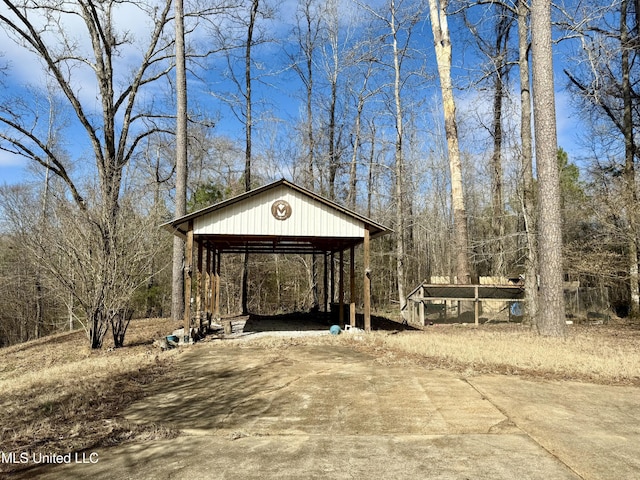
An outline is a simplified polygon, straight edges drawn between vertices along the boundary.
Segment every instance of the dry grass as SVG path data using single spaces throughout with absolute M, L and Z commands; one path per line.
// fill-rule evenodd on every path
M 511 325 L 507 326 L 484 326 L 478 329 L 460 326 L 432 327 L 422 332 L 379 333 L 356 340 L 345 335 L 347 341 L 362 349 L 374 352 L 380 362 L 417 362 L 426 367 L 454 369 L 468 375 L 487 373 L 518 375 L 551 379 L 582 381 L 603 384 L 640 386 L 640 326 L 635 325 L 601 326 L 574 326 L 570 328 L 566 339 L 541 337 L 526 327 Z
M 176 326 L 168 320 L 152 319 L 132 322 L 126 348 L 91 351 L 82 332 L 63 334 L 0 350 L 0 451 L 73 452 L 135 440 L 173 437 L 180 433 L 158 425 L 130 425 L 120 414 L 125 408 L 145 395 L 144 385 L 165 381 L 180 350 L 162 352 L 151 346 L 152 341 L 170 332 Z M 215 341 L 211 348 L 240 348 L 258 345 L 266 349 L 294 348 L 299 345 L 343 345 L 371 354 L 377 362 L 394 365 L 417 364 L 425 367 L 454 369 L 465 376 L 487 373 L 518 375 L 540 378 L 577 380 L 603 384 L 640 386 L 640 325 L 588 326 L 572 326 L 565 340 L 539 337 L 524 326 L 512 325 L 497 326 L 433 326 L 421 331 L 386 331 L 315 337 L 266 337 L 245 341 Z M 9 470 L 13 465 L 0 465 L 0 472 Z
M 144 395 L 143 386 L 160 379 L 168 372 L 177 351 L 163 352 L 152 347 L 152 341 L 172 331 L 173 323 L 163 319 L 132 321 L 124 349 L 111 349 L 108 344 L 100 351 L 90 351 L 83 332 L 63 334 L 0 350 L 0 415 L 3 420 L 0 427 L 0 451 L 29 452 L 71 452 L 143 438 L 166 438 L 178 434 L 161 426 L 128 424 L 120 415 L 120 411 Z M 1 464 L 0 471 L 9 471 L 14 465 Z

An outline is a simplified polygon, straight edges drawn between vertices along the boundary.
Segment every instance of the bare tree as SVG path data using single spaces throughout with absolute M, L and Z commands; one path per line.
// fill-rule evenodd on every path
M 621 135 L 624 145 L 622 175 L 626 183 L 624 198 L 624 214 L 626 218 L 627 256 L 631 315 L 640 315 L 640 294 L 638 266 L 639 240 L 637 208 L 638 197 L 635 164 L 638 148 L 634 126 L 638 123 L 638 92 L 635 86 L 638 78 L 637 67 L 637 34 L 633 32 L 632 20 L 638 23 L 630 0 L 622 0 L 613 4 L 607 3 L 603 10 L 598 9 L 599 15 L 594 16 L 589 12 L 585 12 L 580 23 L 584 27 L 578 32 L 582 46 L 582 62 L 577 64 L 589 66 L 586 68 L 565 69 L 565 73 L 582 102 L 585 110 L 591 114 L 590 123 L 599 122 L 602 117 Z M 617 28 L 603 27 L 602 15 L 618 14 Z
M 252 187 L 252 163 L 255 156 L 253 152 L 253 131 L 255 124 L 255 100 L 253 86 L 257 80 L 254 66 L 256 62 L 254 48 L 271 41 L 260 27 L 260 20 L 270 19 L 273 13 L 269 5 L 259 0 L 252 0 L 228 9 L 225 16 L 220 16 L 220 21 L 213 26 L 212 37 L 216 50 L 224 52 L 227 68 L 224 75 L 234 87 L 228 91 L 211 93 L 226 103 L 242 126 L 244 131 L 244 154 L 243 191 L 249 191 Z M 248 277 L 249 259 L 248 254 L 244 254 L 243 259 L 242 285 L 240 300 L 240 307 L 243 313 L 248 313 Z
M 378 88 L 372 88 L 370 85 L 374 71 L 375 57 L 366 47 L 365 50 L 359 59 L 358 64 L 364 64 L 364 68 L 362 74 L 361 86 L 355 94 L 356 98 L 356 108 L 354 124 L 351 142 L 352 151 L 349 172 L 349 186 L 347 198 L 347 204 L 352 210 L 356 210 L 357 198 L 358 166 L 360 154 L 364 136 L 362 130 L 363 114 L 367 101 L 372 97 L 378 93 Z M 374 148 L 375 144 L 372 140 L 371 144 Z
M 116 1 L 96 2 L 89 0 L 44 5 L 3 0 L 4 9 L 0 16 L 0 23 L 27 55 L 34 55 L 42 62 L 75 116 L 93 151 L 97 173 L 97 198 L 84 197 L 80 178 L 74 178 L 68 158 L 51 149 L 39 134 L 37 108 L 27 101 L 16 103 L 3 102 L 0 112 L 2 149 L 36 162 L 63 181 L 75 206 L 68 213 L 100 240 L 92 244 L 91 255 L 100 261 L 91 272 L 95 275 L 91 291 L 87 290 L 84 305 L 89 327 L 91 348 L 99 348 L 113 312 L 122 309 L 124 298 L 112 290 L 116 285 L 108 280 L 117 266 L 121 191 L 123 171 L 141 140 L 162 129 L 152 121 L 159 116 L 145 110 L 139 98 L 142 88 L 163 77 L 170 69 L 169 42 L 164 41 L 162 34 L 169 17 L 170 1 L 158 6 L 138 2 L 130 5 L 154 22 L 145 47 L 140 53 L 138 67 L 119 76 L 116 58 L 134 40 L 129 33 L 118 31 L 113 19 L 121 3 Z M 85 102 L 75 76 L 85 73 L 84 67 L 93 73 L 100 105 L 98 116 L 94 110 L 95 97 Z M 82 20 L 84 40 L 91 47 L 85 52 L 79 38 L 72 37 L 66 29 L 68 21 Z
M 0 210 L 2 217 L 0 224 L 0 287 L 3 293 L 0 299 L 0 345 L 5 346 L 33 339 L 56 331 L 63 326 L 60 320 L 63 306 L 58 292 L 53 288 L 55 285 L 51 282 L 43 265 L 35 259 L 28 244 L 33 240 L 40 240 L 48 234 L 47 228 L 48 222 L 43 220 L 42 213 L 44 194 L 36 185 L 3 185 L 0 189 Z M 27 221 L 14 222 L 15 215 Z M 50 204 L 47 200 L 47 212 L 50 212 Z
M 324 14 L 325 18 L 324 27 L 327 41 L 323 49 L 323 64 L 330 91 L 328 102 L 327 136 L 328 156 L 328 197 L 332 200 L 336 199 L 335 185 L 340 161 L 341 148 L 340 144 L 341 134 L 338 122 L 338 105 L 340 96 L 338 91 L 341 73 L 344 67 L 343 62 L 343 54 L 340 39 L 340 27 L 341 21 L 339 9 L 340 2 L 336 0 L 329 0 L 325 5 Z
M 404 187 L 403 128 L 403 114 L 401 92 L 401 81 L 402 55 L 404 50 L 398 43 L 398 22 L 396 6 L 394 0 L 391 0 L 389 25 L 391 32 L 394 77 L 393 84 L 393 97 L 395 108 L 395 152 L 394 156 L 395 176 L 395 193 L 396 207 L 395 211 L 396 239 L 396 263 L 398 294 L 400 305 L 400 312 L 404 311 L 406 305 L 405 286 L 405 256 Z
M 321 36 L 321 27 L 322 17 L 319 3 L 315 0 L 303 0 L 299 2 L 296 14 L 296 24 L 293 32 L 296 39 L 298 52 L 289 54 L 293 70 L 295 71 L 303 84 L 305 89 L 305 117 L 304 121 L 305 127 L 306 165 L 304 169 L 303 184 L 313 191 L 315 180 L 314 174 L 316 151 L 316 143 L 314 131 L 313 114 L 315 59 Z
M 496 10 L 495 40 L 492 54 L 494 66 L 493 79 L 494 88 L 492 134 L 493 138 L 493 150 L 491 163 L 492 181 L 492 225 L 493 233 L 496 243 L 495 257 L 493 263 L 493 272 L 497 275 L 504 275 L 506 267 L 505 263 L 504 240 L 505 231 L 504 216 L 503 157 L 503 104 L 505 93 L 508 83 L 508 76 L 510 68 L 508 56 L 508 49 L 509 35 L 514 21 L 509 10 L 502 5 L 498 4 Z
M 540 302 L 537 321 L 538 333 L 547 336 L 564 336 L 565 330 L 563 283 L 562 242 L 559 177 L 557 158 L 557 144 L 551 32 L 551 0 L 532 0 L 531 10 L 532 62 L 533 98 L 536 162 L 538 174 L 538 239 L 540 267 Z
M 515 10 L 512 5 L 497 1 L 486 4 L 479 1 L 482 12 L 479 19 L 471 18 L 472 9 L 477 3 L 460 2 L 466 25 L 473 35 L 480 51 L 488 60 L 482 68 L 481 82 L 489 79 L 493 93 L 493 104 L 491 125 L 486 127 L 492 138 L 493 149 L 490 162 L 492 204 L 491 227 L 493 237 L 490 250 L 491 258 L 490 262 L 492 274 L 504 276 L 506 267 L 505 240 L 504 176 L 503 172 L 505 135 L 503 131 L 504 113 L 504 104 L 509 86 L 509 74 L 514 63 L 510 61 L 510 35 L 514 24 Z
M 406 114 L 403 103 L 403 88 L 409 75 L 402 66 L 410 58 L 411 52 L 409 44 L 414 28 L 420 17 L 419 7 L 414 4 L 407 6 L 401 1 L 390 0 L 380 12 L 375 11 L 371 8 L 363 5 L 374 17 L 383 24 L 385 30 L 381 37 L 381 43 L 383 47 L 387 47 L 390 53 L 390 58 L 380 51 L 381 58 L 377 60 L 391 72 L 391 81 L 380 90 L 388 91 L 388 107 L 393 120 L 393 217 L 395 233 L 395 263 L 396 283 L 401 314 L 405 313 L 406 298 L 405 294 L 406 288 L 406 246 L 405 242 L 406 230 L 406 180 L 404 141 L 405 143 L 404 118 Z M 370 179 L 372 172 L 370 164 Z

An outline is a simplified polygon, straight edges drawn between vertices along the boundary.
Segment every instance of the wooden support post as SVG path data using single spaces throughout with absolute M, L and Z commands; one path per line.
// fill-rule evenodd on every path
M 216 276 L 216 271 L 218 264 L 217 256 L 219 252 L 214 248 L 211 252 L 211 283 L 208 285 L 211 289 L 211 318 L 218 320 L 215 318 L 216 312 L 216 286 L 218 283 Z
M 420 301 L 418 305 L 419 311 L 419 317 L 421 327 L 426 325 L 425 314 L 425 309 L 424 300 L 425 291 L 424 286 L 423 284 L 420 288 L 420 297 L 421 297 Z
M 198 247 L 197 268 L 196 278 L 197 284 L 196 309 L 196 317 L 198 322 L 197 327 L 199 332 L 202 332 L 203 328 L 203 314 L 202 316 L 204 294 L 203 267 L 204 261 L 203 263 L 204 247 L 203 243 L 200 239 L 197 243 Z
M 184 282 L 184 313 L 183 322 L 184 326 L 183 341 L 185 343 L 189 343 L 191 330 L 191 295 L 192 279 L 193 257 L 193 223 L 191 220 L 188 225 L 188 230 L 186 234 L 185 253 Z
M 330 257 L 330 302 L 331 304 L 335 303 L 335 265 L 334 252 L 331 252 Z
M 209 310 L 209 260 L 208 249 L 205 247 L 203 251 L 203 300 L 202 309 L 205 317 Z
M 323 284 L 323 310 L 326 314 L 329 312 L 328 297 L 328 255 L 325 251 L 324 258 Z
M 211 290 L 212 280 L 212 254 L 211 250 L 207 248 L 205 251 L 206 265 L 205 269 L 206 273 L 205 286 L 205 304 L 204 308 L 207 321 L 207 332 L 211 326 L 212 306 L 212 299 Z
M 219 250 L 216 250 L 215 255 L 216 255 L 215 259 L 216 267 L 214 275 L 215 290 L 214 301 L 214 317 L 218 322 L 221 318 L 220 311 L 220 282 L 221 284 L 220 274 L 221 254 Z
M 318 265 L 316 252 L 315 251 L 311 254 L 312 276 L 312 283 L 311 287 L 312 299 L 312 311 L 319 308 L 319 302 L 320 302 L 318 294 L 318 289 L 319 285 L 318 280 Z
M 474 288 L 474 311 L 475 327 L 478 327 L 479 323 L 479 304 L 480 304 L 478 296 L 478 288 L 477 284 Z
M 371 281 L 370 258 L 370 234 L 368 228 L 365 227 L 364 235 L 363 252 L 364 283 L 364 328 L 367 332 L 371 331 Z
M 344 327 L 344 252 L 340 250 L 339 257 L 339 324 Z
M 351 245 L 350 252 L 350 325 L 354 328 L 356 325 L 356 296 L 355 273 L 355 247 Z

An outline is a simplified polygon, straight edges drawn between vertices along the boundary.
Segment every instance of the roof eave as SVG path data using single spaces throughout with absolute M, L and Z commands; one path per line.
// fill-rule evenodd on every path
M 370 230 L 372 239 L 388 233 L 393 233 L 393 230 L 386 227 L 360 214 L 340 205 L 313 192 L 283 179 L 275 182 L 265 185 L 210 206 L 204 208 L 162 224 L 161 227 L 175 235 L 186 238 L 186 230 L 179 227 L 198 217 L 223 208 L 271 189 L 283 185 L 300 192 L 352 217 L 362 222 Z

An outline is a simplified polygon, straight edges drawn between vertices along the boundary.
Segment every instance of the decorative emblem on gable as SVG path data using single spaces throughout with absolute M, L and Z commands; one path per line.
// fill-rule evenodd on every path
M 282 200 L 277 200 L 272 204 L 271 209 L 272 215 L 278 220 L 284 220 L 288 219 L 291 215 L 292 211 L 290 204 L 286 201 Z

